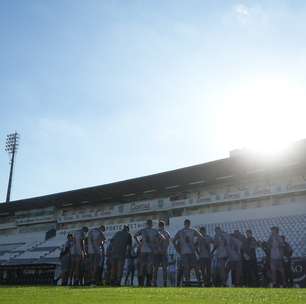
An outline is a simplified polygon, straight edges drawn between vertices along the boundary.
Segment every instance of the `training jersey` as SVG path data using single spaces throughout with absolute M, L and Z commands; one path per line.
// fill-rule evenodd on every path
M 163 238 L 160 239 L 158 249 L 158 254 L 166 255 L 168 253 L 168 249 L 170 242 L 170 235 L 168 231 L 159 229 L 158 231 L 161 235 Z
M 245 260 L 256 260 L 256 253 L 257 243 L 255 238 L 253 237 L 247 237 L 249 238 L 245 238 L 243 242 L 243 250 L 244 254 L 243 255 Z
M 138 231 L 135 235 L 135 237 L 141 237 L 140 252 L 143 253 L 156 253 L 157 249 L 158 249 L 157 246 L 160 239 L 162 238 L 160 234 L 157 229 L 147 227 Z
M 229 239 L 229 243 L 227 247 L 228 251 L 228 257 L 231 262 L 236 262 L 241 261 L 241 254 L 242 242 L 238 239 L 234 237 L 230 237 Z
M 89 231 L 87 239 L 88 243 L 88 254 L 100 254 L 100 248 L 102 244 L 102 242 L 106 240 L 104 233 L 98 228 L 94 228 Z
M 202 237 L 199 237 L 198 240 L 198 245 L 199 257 L 202 258 L 209 258 L 210 256 L 211 247 L 210 245 L 212 241 L 212 238 L 210 236 L 206 235 Z
M 122 230 L 120 231 L 119 231 L 113 236 L 112 241 L 112 256 L 114 257 L 121 258 L 125 258 L 126 256 L 127 247 L 132 245 L 132 238 L 130 233 L 126 231 Z
M 194 254 L 195 252 L 195 239 L 196 237 L 200 238 L 202 235 L 196 230 L 192 228 L 184 228 L 180 230 L 179 230 L 175 236 L 174 239 L 176 242 L 178 239 L 180 250 L 180 254 L 184 255 L 185 254 Z
M 78 230 L 73 233 L 73 240 L 71 248 L 71 254 L 74 255 L 81 255 L 83 250 L 83 243 L 85 239 L 85 234 L 82 229 L 80 230 Z
M 230 235 L 224 232 L 219 232 L 221 233 L 216 234 L 214 238 L 215 248 L 216 248 L 215 253 L 216 258 L 221 258 L 219 259 L 227 258 L 228 256 L 228 250 Z
M 284 253 L 284 244 L 283 239 L 278 235 L 274 235 L 276 236 L 271 235 L 268 241 L 271 251 L 270 250 L 270 255 L 272 260 L 278 260 L 283 259 Z

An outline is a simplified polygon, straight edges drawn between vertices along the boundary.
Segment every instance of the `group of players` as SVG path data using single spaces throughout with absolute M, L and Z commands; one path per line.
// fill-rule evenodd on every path
M 261 247 L 266 254 L 266 263 L 272 286 L 288 286 L 291 279 L 290 273 L 292 249 L 283 236 L 280 236 L 278 227 L 272 227 L 270 238 L 264 242 L 256 241 L 251 230 L 247 230 L 245 236 L 237 230 L 230 234 L 224 231 L 220 227 L 216 227 L 214 238 L 207 235 L 205 227 L 198 229 L 191 228 L 191 220 L 185 219 L 183 228 L 172 238 L 166 229 L 164 221 L 159 221 L 158 228 L 154 228 L 152 220 L 146 221 L 146 227 L 135 233 L 134 238 L 135 242 L 133 247 L 133 239 L 129 231 L 129 227 L 125 226 L 110 239 L 106 248 L 105 226 L 91 229 L 84 227 L 67 236 L 67 240 L 61 253 L 62 285 L 95 285 L 103 282 L 112 286 L 120 286 L 126 259 L 128 260 L 127 266 L 126 282 L 130 274 L 133 285 L 134 270 L 137 269 L 139 286 L 157 286 L 157 274 L 161 266 L 163 274 L 163 283 L 166 287 L 169 277 L 168 272 L 170 265 L 174 266 L 177 286 L 191 284 L 191 271 L 194 271 L 197 283 L 206 287 L 213 286 L 226 286 L 230 273 L 232 286 L 258 286 L 258 275 L 256 251 L 257 247 Z M 168 249 L 171 241 L 178 255 L 177 261 L 168 261 Z

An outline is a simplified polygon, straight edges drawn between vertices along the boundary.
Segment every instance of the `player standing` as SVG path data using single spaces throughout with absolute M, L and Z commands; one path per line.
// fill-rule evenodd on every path
M 197 273 L 196 258 L 196 248 L 195 244 L 198 238 L 203 237 L 200 232 L 195 229 L 191 228 L 191 223 L 189 219 L 185 219 L 184 224 L 184 228 L 178 231 L 174 237 L 173 242 L 176 248 L 179 248 L 179 255 L 180 253 L 183 269 L 183 273 L 185 280 L 188 285 L 190 282 L 190 272 L 193 267 Z
M 140 247 L 139 264 L 139 274 L 138 272 L 139 284 L 140 286 L 144 286 L 145 282 L 146 277 L 146 286 L 151 286 L 152 282 L 153 269 L 154 259 L 154 254 L 156 251 L 157 245 L 162 237 L 158 230 L 153 228 L 153 223 L 150 218 L 146 223 L 146 228 L 139 230 L 134 236 L 137 243 Z M 141 242 L 139 239 L 137 238 L 141 238 Z
M 103 230 L 105 230 L 103 225 L 102 225 L 98 228 L 94 228 L 89 231 L 88 234 L 87 240 L 88 244 L 88 248 L 89 270 L 89 276 L 91 281 L 90 283 L 94 285 L 98 283 L 100 278 L 98 277 L 99 275 L 99 266 L 101 263 L 101 248 L 106 240 Z
M 283 287 L 286 287 L 286 283 L 284 265 L 284 249 L 285 245 L 283 239 L 279 234 L 279 228 L 277 227 L 272 227 L 271 230 L 271 235 L 268 241 L 268 245 L 270 249 L 270 263 L 272 278 L 272 283 L 273 287 L 277 287 L 277 272 L 279 272 L 281 276 L 280 279 L 281 279 L 281 283 Z
M 74 285 L 77 286 L 81 283 L 80 271 L 82 257 L 86 254 L 85 249 L 85 240 L 86 234 L 88 231 L 88 227 L 84 227 L 79 230 L 75 231 L 73 234 L 73 241 L 71 249 L 71 257 L 72 269 Z
M 159 266 L 161 266 L 163 271 L 163 283 L 165 288 L 167 285 L 167 278 L 168 256 L 168 249 L 170 241 L 170 236 L 169 232 L 165 230 L 165 222 L 161 220 L 160 222 L 159 220 L 159 227 L 158 231 L 163 237 L 157 245 L 157 250 L 155 254 L 154 255 L 154 266 L 153 281 L 153 285 L 157 287 L 157 275 Z
M 216 261 L 216 267 L 218 275 L 218 277 L 222 286 L 224 287 L 226 286 L 227 276 L 226 267 L 226 263 L 228 259 L 228 250 L 229 240 L 230 236 L 219 227 L 215 227 L 214 248 L 212 253 L 216 252 L 215 253 Z
M 68 281 L 71 276 L 71 250 L 73 243 L 73 236 L 70 232 L 67 236 L 67 240 L 64 245 L 61 251 L 60 255 L 61 269 L 61 273 L 62 285 L 65 286 L 68 284 Z
M 202 275 L 202 279 L 206 287 L 207 286 L 211 286 L 211 249 L 212 239 L 208 234 L 207 236 L 205 227 L 201 227 L 200 230 L 201 235 L 202 233 L 202 237 L 199 237 L 197 243 L 197 251 L 199 258 L 199 267 Z
M 125 260 L 127 256 L 131 250 L 132 242 L 132 238 L 129 232 L 129 227 L 126 225 L 124 225 L 123 229 L 115 234 L 112 239 L 112 248 L 110 260 L 111 266 L 111 285 L 116 286 L 120 286 L 122 277 Z

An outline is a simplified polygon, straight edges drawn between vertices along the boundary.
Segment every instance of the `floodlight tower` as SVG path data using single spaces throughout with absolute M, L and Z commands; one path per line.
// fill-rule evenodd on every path
M 9 203 L 10 201 L 11 189 L 12 183 L 12 179 L 14 166 L 15 156 L 18 148 L 19 140 L 19 134 L 16 132 L 7 135 L 5 152 L 9 152 L 8 153 L 10 157 L 10 170 L 8 186 L 7 190 L 6 203 Z

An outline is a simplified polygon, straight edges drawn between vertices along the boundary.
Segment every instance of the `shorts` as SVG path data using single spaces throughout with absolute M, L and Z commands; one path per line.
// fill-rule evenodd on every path
M 140 253 L 139 259 L 139 263 L 142 265 L 146 264 L 148 265 L 152 265 L 154 262 L 154 255 L 151 253 Z
M 70 255 L 65 256 L 61 257 L 60 261 L 61 263 L 61 268 L 62 272 L 70 272 L 71 270 L 71 259 Z
M 242 265 L 241 261 L 229 261 L 229 268 L 233 271 L 240 273 L 242 272 Z
M 79 269 L 81 262 L 81 255 L 72 255 L 71 258 L 71 266 L 74 271 L 76 268 Z
M 275 260 L 271 259 L 271 271 L 282 271 L 284 268 L 283 260 L 279 259 L 276 260 L 275 258 Z
M 154 265 L 159 266 L 159 265 L 167 267 L 168 265 L 168 258 L 167 254 L 155 254 L 154 257 Z
M 101 257 L 100 253 L 96 253 L 94 254 L 88 254 L 89 264 L 92 266 L 90 267 L 94 266 L 99 267 L 99 266 L 101 262 Z
M 210 268 L 211 264 L 211 258 L 207 257 L 206 258 L 204 257 L 200 257 L 199 260 L 199 265 L 202 266 L 209 266 Z
M 192 254 L 182 254 L 181 258 L 183 267 L 186 268 L 190 268 L 195 266 L 197 261 L 196 262 L 196 258 L 195 254 L 191 253 Z

